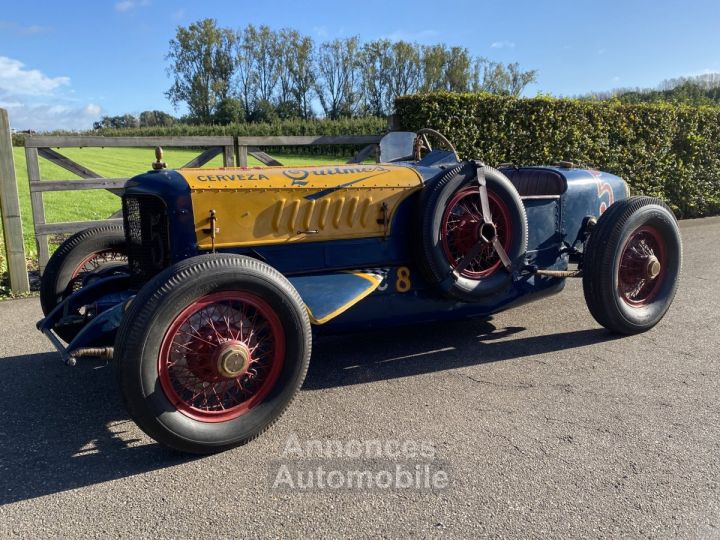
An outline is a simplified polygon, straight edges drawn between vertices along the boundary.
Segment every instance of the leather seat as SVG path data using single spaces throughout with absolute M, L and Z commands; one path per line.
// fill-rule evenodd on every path
M 566 190 L 567 186 L 566 181 L 562 174 L 554 170 L 536 167 L 526 167 L 522 168 L 512 167 L 504 167 L 499 169 L 502 173 L 506 175 L 516 188 L 521 196 L 525 197 L 532 196 L 554 196 L 561 195 Z

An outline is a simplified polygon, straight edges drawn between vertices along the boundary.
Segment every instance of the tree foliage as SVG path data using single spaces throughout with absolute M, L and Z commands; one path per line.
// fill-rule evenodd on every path
M 215 19 L 205 19 L 185 27 L 178 27 L 175 38 L 170 41 L 170 50 L 166 58 L 171 62 L 168 73 L 175 80 L 166 94 L 173 104 L 185 103 L 192 118 L 201 123 L 210 123 L 219 103 L 229 96 L 231 79 L 235 69 L 235 64 L 232 53 L 235 37 L 231 30 L 218 27 Z
M 605 92 L 592 92 L 580 97 L 580 99 L 600 101 L 613 100 L 628 104 L 651 103 L 672 103 L 676 104 L 720 106 L 720 73 L 708 73 L 699 76 L 674 78 L 662 81 L 656 89 L 630 88 L 620 88 Z
M 401 97 L 396 102 L 398 116 L 404 129 L 413 130 L 423 127 L 437 128 L 455 144 L 462 157 L 478 159 L 490 164 L 513 163 L 520 165 L 552 164 L 564 160 L 617 174 L 629 182 L 633 193 L 662 197 L 682 218 L 708 215 L 720 212 L 720 108 L 662 104 L 623 104 L 616 101 L 598 103 L 590 101 L 545 98 L 523 99 L 487 94 L 432 93 Z
M 359 38 L 355 36 L 350 38 L 338 39 L 324 43 L 319 48 L 317 62 L 317 71 L 319 76 L 315 88 L 323 110 L 326 116 L 331 119 L 354 116 L 360 109 L 362 93 L 361 94 L 360 55 Z
M 124 129 L 150 127 L 169 127 L 175 125 L 179 120 L 166 112 L 155 110 L 142 111 L 139 116 L 128 114 L 113 116 L 104 116 L 98 121 L 94 122 L 93 127 L 94 130 L 108 129 Z
M 253 121 L 275 117 L 312 119 L 317 113 L 313 105 L 319 105 L 323 116 L 333 119 L 366 115 L 387 115 L 393 112 L 394 100 L 401 95 L 440 90 L 463 92 L 478 90 L 517 96 L 536 79 L 536 71 L 522 71 L 517 64 L 505 65 L 474 57 L 464 47 L 449 47 L 443 44 L 423 46 L 413 43 L 383 39 L 362 43 L 357 36 L 333 40 L 317 44 L 309 37 L 289 28 L 274 30 L 266 26 L 249 25 L 239 30 L 220 29 L 212 18 L 179 28 L 170 45 L 168 71 L 174 82 L 167 94 L 175 105 L 185 103 L 189 110 L 189 117 L 198 122 L 224 122 L 237 117 L 237 102 L 243 106 L 242 121 Z

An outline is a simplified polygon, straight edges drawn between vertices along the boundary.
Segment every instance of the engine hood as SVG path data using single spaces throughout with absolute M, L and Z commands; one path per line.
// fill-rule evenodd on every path
M 388 234 L 393 214 L 404 199 L 422 187 L 424 178 L 414 168 L 404 165 L 371 164 L 328 166 L 206 169 L 181 169 L 177 171 L 187 183 L 190 189 L 198 248 L 209 249 L 213 244 L 210 222 L 211 212 L 216 216 L 214 247 L 223 248 L 309 241 L 318 241 L 370 237 Z
M 386 164 L 368 165 L 350 165 L 295 167 L 277 167 L 202 169 L 179 169 L 178 171 L 185 179 L 192 190 L 220 190 L 287 189 L 306 191 L 305 196 L 314 191 L 332 189 L 388 187 L 416 187 L 422 178 L 412 167 Z M 320 192 L 316 198 L 322 197 Z

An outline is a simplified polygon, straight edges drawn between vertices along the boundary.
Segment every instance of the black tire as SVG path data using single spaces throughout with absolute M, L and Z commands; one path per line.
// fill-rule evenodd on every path
M 115 344 L 115 369 L 121 392 L 130 415 L 143 431 L 163 445 L 182 452 L 206 454 L 222 451 L 249 442 L 271 426 L 288 407 L 304 381 L 311 353 L 311 330 L 306 308 L 292 285 L 277 271 L 263 262 L 247 257 L 229 254 L 213 254 L 195 257 L 175 264 L 159 274 L 143 287 L 133 301 L 118 332 Z M 190 396 L 198 386 L 192 387 L 187 378 L 193 368 L 187 367 L 194 352 L 184 358 L 186 374 L 176 380 L 188 386 L 179 390 L 175 397 L 163 378 L 161 366 L 166 365 L 162 351 L 170 351 L 167 355 L 182 354 L 182 349 L 164 349 L 166 341 L 181 333 L 177 322 L 202 299 L 228 294 L 233 295 L 250 295 L 265 302 L 280 323 L 272 332 L 274 348 L 282 336 L 284 353 L 276 379 L 265 383 L 266 393 L 255 405 L 236 417 L 212 417 L 211 406 L 223 415 L 219 395 L 200 405 Z M 245 384 L 246 373 L 228 378 L 230 386 L 218 392 L 224 397 L 238 386 Z M 213 367 L 221 356 L 219 344 L 199 360 Z M 231 326 L 237 331 L 237 323 L 228 313 L 227 331 L 232 336 Z M 193 348 L 194 337 L 180 347 Z M 202 330 L 196 321 L 198 340 Z M 229 342 L 216 341 L 224 346 Z M 233 407 L 241 407 L 239 400 Z M 177 398 L 188 389 L 183 398 Z
M 682 245 L 677 221 L 669 208 L 660 200 L 649 197 L 633 197 L 615 202 L 600 218 L 590 234 L 583 258 L 583 289 L 587 306 L 597 322 L 613 332 L 628 335 L 640 333 L 649 330 L 661 320 L 671 305 L 677 289 L 682 263 Z M 653 256 L 660 266 L 654 267 Z M 651 276 L 657 271 L 656 277 Z
M 66 239 L 52 255 L 42 275 L 40 289 L 40 300 L 43 313 L 47 315 L 65 298 L 77 289 L 83 276 L 87 273 L 82 267 L 98 265 L 94 270 L 101 268 L 107 264 L 127 261 L 127 249 L 122 225 L 109 224 L 83 230 Z M 56 332 L 65 342 L 70 342 L 83 326 L 81 324 L 55 328 Z M 98 259 L 88 261 L 94 254 Z
M 453 263 L 448 258 L 443 242 L 443 221 L 446 208 L 456 195 L 465 189 L 477 186 L 477 174 L 475 164 L 471 162 L 466 162 L 446 171 L 436 179 L 430 181 L 423 191 L 420 200 L 421 239 L 419 253 L 420 265 L 427 280 L 446 295 L 463 301 L 476 303 L 488 301 L 491 296 L 508 287 L 511 283 L 511 274 L 500 264 L 489 275 L 481 277 L 455 276 L 453 272 Z M 484 169 L 489 197 L 498 197 L 506 210 L 504 216 L 511 230 L 506 251 L 513 264 L 517 264 L 527 251 L 528 233 L 526 212 L 519 194 L 507 177 L 496 169 L 485 165 Z M 493 215 L 493 219 L 498 223 L 498 216 Z

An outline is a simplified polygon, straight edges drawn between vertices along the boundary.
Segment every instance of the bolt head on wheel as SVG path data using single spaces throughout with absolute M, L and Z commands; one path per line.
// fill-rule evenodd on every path
M 218 373 L 222 376 L 228 379 L 234 379 L 242 376 L 246 374 L 250 365 L 250 353 L 247 345 L 241 342 L 234 341 L 227 343 L 219 348 L 217 367 Z

